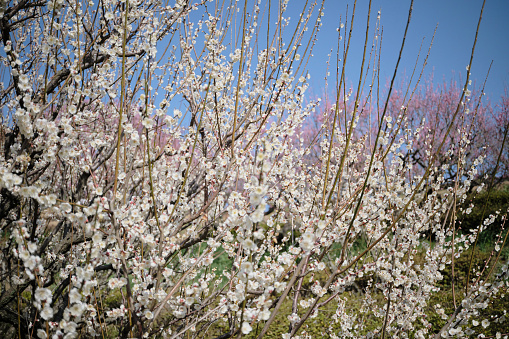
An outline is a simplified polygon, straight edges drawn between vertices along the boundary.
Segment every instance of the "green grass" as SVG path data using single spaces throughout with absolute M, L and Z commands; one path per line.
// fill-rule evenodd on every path
M 436 311 L 435 305 L 440 304 L 448 315 L 454 311 L 454 298 L 459 306 L 464 295 L 467 274 L 472 256 L 472 267 L 479 270 L 490 257 L 496 237 L 500 232 L 502 222 L 500 217 L 483 233 L 487 234 L 480 237 L 475 251 L 471 248 L 455 259 L 454 273 L 455 281 L 455 299 L 452 288 L 453 268 L 448 264 L 441 272 L 444 278 L 436 284 L 441 290 L 432 294 L 425 309 L 426 319 L 431 325 L 430 333 L 437 333 L 446 322 Z M 343 292 L 340 297 L 345 303 L 345 313 L 358 318 L 357 326 L 362 325 L 361 335 L 374 331 L 380 332 L 383 326 L 384 317 L 376 317 L 370 309 L 363 309 L 364 294 L 361 290 L 365 289 L 371 277 L 365 276 L 357 282 L 357 288 Z M 491 193 L 489 199 L 486 192 L 468 200 L 466 206 L 471 203 L 476 204 L 471 213 L 460 216 L 461 226 L 457 233 L 467 232 L 482 222 L 482 216 L 487 217 L 497 211 L 506 209 L 509 204 L 509 191 L 496 191 Z M 477 320 L 480 324 L 483 319 L 490 319 L 490 326 L 485 329 L 481 326 L 473 327 L 476 335 L 482 333 L 488 336 L 495 336 L 497 332 L 508 333 L 509 322 L 500 323 L 493 321 L 502 317 L 509 308 L 509 294 L 506 288 L 498 292 L 497 297 L 492 299 L 487 307 L 481 310 L 478 316 L 468 321 Z M 299 331 L 299 335 L 308 335 L 314 338 L 330 338 L 329 332 L 337 334 L 341 332 L 341 324 L 333 320 L 338 304 L 338 300 L 333 300 L 320 309 L 315 318 L 309 318 Z M 265 338 L 281 338 L 281 335 L 288 332 L 289 324 L 288 316 L 291 315 L 293 291 L 283 302 Z M 230 271 L 234 260 L 220 247 L 214 254 L 215 258 L 207 273 L 214 272 L 220 280 L 219 289 L 229 280 L 221 275 L 224 270 Z M 215 337 L 228 332 L 229 326 L 226 318 L 210 324 L 201 324 L 196 327 L 209 326 L 204 337 Z M 361 237 L 355 240 L 350 250 L 351 255 L 359 254 L 367 247 L 366 240 Z M 425 242 L 432 246 L 427 240 L 423 240 L 423 245 L 418 247 L 413 259 L 416 264 L 424 263 L 426 249 Z M 335 260 L 341 253 L 341 244 L 334 243 L 324 260 Z M 313 296 L 309 290 L 312 284 L 309 274 L 304 280 L 301 295 L 307 299 Z M 253 324 L 253 331 L 242 338 L 256 338 L 264 326 L 264 322 Z M 379 292 L 373 290 L 371 294 L 376 303 L 382 307 L 387 303 Z M 105 304 L 111 307 L 116 306 L 121 295 L 112 295 L 105 299 Z M 509 257 L 509 247 L 507 243 L 501 252 L 500 262 L 506 262 Z M 327 278 L 324 272 L 315 272 L 314 279 L 323 283 Z M 205 249 L 197 246 L 191 249 L 193 255 L 198 256 Z M 418 319 L 414 324 L 417 329 L 422 328 L 422 324 Z M 115 332 L 109 331 L 107 337 L 116 338 Z M 304 310 L 299 306 L 299 316 L 303 315 Z M 162 315 L 163 318 L 173 318 L 172 315 Z M 326 294 L 321 300 L 327 299 L 331 294 Z M 206 270 L 202 270 L 197 276 L 201 276 Z M 497 263 L 496 273 L 501 264 Z M 414 333 L 408 333 L 411 339 Z
M 447 313 L 453 312 L 452 273 L 451 266 L 446 266 L 442 272 L 444 279 L 438 283 L 440 291 L 432 295 L 425 310 L 427 320 L 431 325 L 431 333 L 436 333 L 446 322 L 436 312 L 435 307 L 436 303 L 442 305 Z M 308 335 L 314 338 L 330 338 L 330 331 L 336 334 L 340 333 L 341 329 L 339 322 L 334 322 L 333 318 L 338 304 L 336 300 L 332 301 L 320 309 L 316 317 L 308 319 L 299 332 L 300 335 Z M 381 331 L 383 324 L 383 318 L 375 317 L 369 309 L 362 311 L 364 294 L 354 290 L 347 290 L 339 296 L 345 301 L 345 313 L 356 316 L 363 327 L 362 334 L 375 330 Z M 292 303 L 291 293 L 284 301 L 273 323 L 264 338 L 281 338 L 281 334 L 288 333 L 289 325 L 288 317 L 291 313 Z M 504 315 L 506 310 L 509 310 L 509 294 L 507 290 L 500 290 L 498 296 L 491 301 L 486 309 L 482 310 L 479 316 L 474 319 L 480 322 L 484 319 L 497 319 Z M 456 293 L 456 300 L 459 304 L 462 298 L 472 249 L 470 249 L 455 261 Z M 223 269 L 231 268 L 232 261 L 225 252 L 219 249 L 215 260 L 211 267 L 216 269 L 216 274 L 220 275 Z M 208 328 L 205 337 L 215 337 L 229 331 L 228 323 L 225 319 L 216 321 Z M 509 327 L 509 323 L 496 323 L 492 321 L 488 329 L 483 329 L 481 325 L 474 328 L 477 332 L 494 336 L 497 332 L 506 333 Z M 477 267 L 483 264 L 490 256 L 490 252 L 485 250 L 476 250 L 473 257 L 473 267 Z M 105 304 L 109 307 L 117 306 L 121 298 L 118 292 L 104 299 Z M 253 324 L 253 331 L 242 338 L 256 338 L 264 326 L 264 322 Z M 312 283 L 309 276 L 304 279 L 303 288 L 304 299 L 311 297 L 310 287 Z M 386 305 L 382 295 L 373 291 L 372 296 L 380 305 Z M 414 258 L 416 263 L 423 262 L 425 254 L 423 247 Z M 118 337 L 113 327 L 106 330 L 106 338 L 112 338 Z M 314 277 L 315 280 L 324 281 L 326 277 L 324 272 L 317 272 Z M 504 248 L 500 261 L 504 262 L 509 256 L 509 248 Z M 370 278 L 366 275 L 359 284 L 362 289 Z M 416 321 L 416 328 L 422 327 L 419 321 Z M 321 300 L 328 298 L 331 294 L 326 294 Z M 299 314 L 302 315 L 302 309 L 299 305 Z M 413 337 L 411 332 L 408 337 Z
M 463 207 L 464 209 L 468 208 L 470 204 L 474 205 L 469 214 L 464 214 L 459 216 L 458 220 L 461 221 L 461 230 L 465 233 L 469 233 L 473 230 L 477 229 L 477 226 L 482 224 L 485 219 L 492 215 L 499 215 L 492 224 L 488 226 L 486 230 L 481 233 L 479 237 L 479 244 L 482 248 L 486 243 L 488 247 L 493 244 L 493 240 L 499 235 L 503 222 L 501 216 L 506 213 L 509 206 L 509 189 L 504 189 L 488 192 L 483 192 L 479 194 L 470 196 Z
M 447 265 L 442 272 L 444 279 L 438 283 L 440 290 L 432 295 L 425 310 L 426 318 L 431 324 L 431 333 L 436 333 L 446 322 L 436 312 L 435 305 L 440 303 L 448 315 L 453 311 L 452 274 L 452 267 Z M 307 334 L 314 338 L 329 338 L 329 330 L 336 334 L 340 332 L 340 325 L 332 320 L 338 304 L 336 300 L 332 300 L 329 304 L 320 309 L 316 317 L 308 319 L 299 331 L 301 335 Z M 377 318 L 368 310 L 361 311 L 364 295 L 353 290 L 343 292 L 340 296 L 345 302 L 345 313 L 359 317 L 361 325 L 365 328 L 361 331 L 362 335 L 374 330 L 382 331 L 383 323 L 383 318 Z M 481 311 L 478 317 L 474 318 L 480 322 L 484 319 L 497 319 L 504 315 L 505 310 L 509 310 L 509 294 L 507 289 L 499 292 L 497 297 L 490 302 L 487 308 Z M 281 338 L 281 334 L 288 333 L 289 325 L 288 317 L 291 313 L 292 303 L 291 294 L 282 305 L 265 338 Z M 465 281 L 470 260 L 471 248 L 455 261 L 456 295 L 456 303 L 460 303 L 464 294 Z M 495 335 L 497 332 L 506 333 L 509 327 L 509 323 L 496 323 L 492 322 L 486 330 L 480 325 L 474 328 L 477 334 Z M 228 326 L 226 322 L 219 321 L 210 328 L 206 335 L 217 336 L 228 331 Z M 486 251 L 476 250 L 473 259 L 473 267 L 477 267 L 483 264 L 490 256 L 490 252 Z M 246 338 L 255 338 L 263 327 L 264 322 L 253 325 L 253 331 L 248 335 L 242 337 Z M 385 301 L 381 294 L 372 294 L 373 298 L 381 305 L 385 305 Z M 424 248 L 415 256 L 415 262 L 423 261 L 425 253 Z M 505 249 L 501 256 L 502 262 L 509 257 L 509 250 Z M 306 290 L 311 286 L 307 276 L 302 287 Z M 315 280 L 324 280 L 325 275 L 317 274 Z M 422 324 L 418 320 L 415 324 L 417 329 L 422 328 Z M 310 297 L 310 292 L 304 293 L 306 298 Z M 331 294 L 327 294 L 320 300 L 324 300 Z M 302 315 L 302 310 L 299 306 L 299 314 Z M 408 337 L 413 337 L 411 332 Z M 368 276 L 362 279 L 368 280 Z

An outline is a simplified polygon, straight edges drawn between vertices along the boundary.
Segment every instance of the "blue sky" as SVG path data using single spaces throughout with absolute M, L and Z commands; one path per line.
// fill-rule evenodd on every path
M 436 25 L 439 24 L 425 73 L 429 77 L 432 73 L 435 83 L 456 79 L 465 78 L 482 2 L 478 0 L 416 0 L 414 4 L 411 23 L 398 75 L 399 79 L 411 75 L 422 39 L 425 37 L 421 59 L 425 56 Z M 490 0 L 486 3 L 471 71 L 471 78 L 478 86 L 482 85 L 491 61 L 493 62 L 485 91 L 489 99 L 496 102 L 504 92 L 504 86 L 509 87 L 509 0 Z M 407 18 L 410 1 L 390 0 L 372 0 L 372 19 L 376 18 L 377 11 L 381 10 L 381 23 L 383 27 L 383 40 L 381 58 L 381 84 L 392 75 L 399 51 Z M 337 35 L 336 29 L 340 18 L 344 21 L 347 3 L 351 14 L 353 1 L 325 0 L 325 14 L 322 20 L 323 25 L 319 34 L 313 58 L 314 62 L 310 64 L 312 91 L 317 94 L 323 91 L 327 56 L 331 49 L 335 51 Z M 368 0 L 358 0 L 357 5 L 355 23 L 352 37 L 353 41 L 347 63 L 348 84 L 356 83 L 362 56 Z M 288 15 L 296 19 L 305 1 L 301 0 L 294 0 Z M 334 77 L 331 77 L 329 83 L 334 85 Z M 372 20 L 372 28 L 376 21 Z

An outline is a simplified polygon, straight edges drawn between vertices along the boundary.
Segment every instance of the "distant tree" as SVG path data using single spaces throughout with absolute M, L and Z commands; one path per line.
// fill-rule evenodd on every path
M 475 184 L 488 183 L 496 168 L 500 150 L 503 150 L 498 166 L 495 183 L 507 178 L 507 146 L 502 148 L 504 132 L 509 120 L 507 112 L 507 91 L 496 105 L 485 99 L 481 88 L 470 88 L 466 101 L 460 107 L 460 119 L 453 119 L 462 90 L 459 87 L 456 81 L 445 82 L 435 85 L 432 78 L 413 89 L 403 83 L 393 90 L 389 103 L 387 115 L 390 116 L 391 121 L 387 129 L 394 139 L 397 135 L 389 130 L 410 130 L 417 131 L 416 136 L 405 142 L 400 150 L 402 159 L 406 165 L 411 165 L 415 174 L 422 175 L 433 161 L 432 165 L 441 168 L 445 165 L 448 184 L 454 183 L 458 174 L 458 170 L 476 166 Z M 318 145 L 330 135 L 335 105 L 327 98 L 311 115 L 303 126 L 299 135 L 308 146 L 315 161 L 320 157 L 317 153 Z M 376 137 L 379 125 L 377 118 L 382 114 L 368 101 L 364 100 L 360 105 L 358 121 L 354 136 L 355 140 L 365 137 L 366 145 L 372 144 Z M 350 99 L 356 96 L 350 91 L 347 100 L 340 99 L 341 122 L 349 121 L 348 113 L 354 110 Z M 459 154 L 460 145 L 465 142 L 465 154 Z M 445 136 L 445 142 L 438 154 L 437 151 Z M 341 130 L 345 131 L 345 126 L 340 125 Z M 463 162 L 458 161 L 464 156 Z
M 485 100 L 481 88 L 473 88 L 468 91 L 464 104 L 459 107 L 461 117 L 453 122 L 454 113 L 458 107 L 457 103 L 461 93 L 460 89 L 456 81 L 434 85 L 431 78 L 425 84 L 418 88 L 412 96 L 408 95 L 406 102 L 402 102 L 402 98 L 396 95 L 391 102 L 391 114 L 395 117 L 402 114 L 405 118 L 402 128 L 415 130 L 419 128 L 422 132 L 409 149 L 402 155 L 405 162 L 414 166 L 416 173 L 422 173 L 430 164 L 431 159 L 434 158 L 433 166 L 441 167 L 445 166 L 449 183 L 454 182 L 458 174 L 458 170 L 468 168 L 475 164 L 476 172 L 475 179 L 476 183 L 486 182 L 485 176 L 490 176 L 495 168 L 496 162 L 501 145 L 501 137 L 503 133 L 497 120 L 497 108 L 493 108 L 491 102 Z M 465 142 L 465 159 L 460 162 L 462 155 L 458 151 Z M 435 153 L 446 135 L 445 143 L 440 152 Z M 450 127 L 450 133 L 447 132 Z

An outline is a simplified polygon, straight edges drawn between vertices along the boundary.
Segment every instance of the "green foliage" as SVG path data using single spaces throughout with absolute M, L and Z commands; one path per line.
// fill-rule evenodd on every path
M 435 333 L 444 326 L 447 320 L 442 319 L 436 312 L 435 305 L 440 304 L 444 309 L 446 314 L 450 314 L 454 308 L 454 299 L 458 306 L 464 296 L 467 274 L 473 249 L 469 249 L 460 257 L 455 259 L 454 266 L 454 294 L 452 289 L 453 273 L 452 266 L 447 265 L 441 273 L 445 277 L 439 283 L 440 291 L 432 296 L 429 302 L 426 313 L 429 321 L 432 325 L 431 331 Z M 485 329 L 479 324 L 477 327 L 471 326 L 472 320 L 477 320 L 480 324 L 483 319 L 499 319 L 509 308 L 509 296 L 506 286 L 505 291 L 499 290 L 499 298 L 493 298 L 485 309 L 480 310 L 480 315 L 470 320 L 469 326 L 474 330 L 476 334 L 494 335 L 498 332 L 502 333 L 506 333 L 509 326 L 508 322 L 494 322 L 490 321 L 490 326 Z M 484 265 L 489 259 L 490 268 L 494 258 L 491 252 L 476 249 L 472 258 L 472 267 L 478 272 L 483 272 Z M 505 262 L 509 256 L 509 251 L 503 251 L 500 258 L 501 262 Z M 490 270 L 488 269 L 481 275 L 481 279 L 486 279 L 486 273 Z M 500 269 L 500 261 L 495 267 Z M 470 278 L 473 278 L 471 273 Z
M 507 333 L 508 322 L 499 322 L 509 309 L 509 294 L 507 289 L 499 291 L 499 298 L 494 298 L 490 303 L 487 308 L 483 309 L 477 317 L 470 319 L 469 326 L 478 334 L 494 335 L 498 332 Z M 454 309 L 454 297 L 452 287 L 453 270 L 449 264 L 441 272 L 444 278 L 437 284 L 440 290 L 432 295 L 425 310 L 427 320 L 432 325 L 430 333 L 437 333 L 446 323 L 448 319 L 443 319 L 437 312 L 436 304 L 440 304 L 447 314 L 451 314 Z M 336 334 L 341 330 L 339 323 L 334 323 L 333 318 L 338 305 L 336 299 L 320 309 L 316 317 L 308 320 L 299 332 L 300 335 L 309 335 L 313 338 L 329 338 L 329 330 Z M 381 330 L 383 326 L 383 320 L 374 316 L 368 311 L 361 312 L 364 292 L 358 289 L 343 292 L 340 296 L 345 301 L 346 313 L 359 317 L 364 328 L 364 333 L 376 330 Z M 454 260 L 454 272 L 456 302 L 458 306 L 464 296 L 465 287 L 472 249 L 470 249 Z M 269 331 L 263 338 L 281 338 L 281 335 L 288 332 L 289 324 L 288 316 L 292 313 L 292 293 L 284 301 Z M 490 267 L 494 259 L 490 251 L 476 249 L 474 253 L 472 267 L 481 272 L 485 262 L 491 258 Z M 306 276 L 303 283 L 301 295 L 306 298 L 311 297 L 310 287 L 313 280 L 323 281 L 326 277 L 324 272 L 316 272 L 311 280 L 311 275 Z M 227 321 L 213 323 L 208 333 L 212 337 L 228 332 L 228 326 Z M 257 324 L 253 324 L 253 331 L 244 338 L 255 338 L 262 329 L 264 322 Z M 425 259 L 425 246 L 414 256 L 414 261 L 418 263 Z M 503 251 L 500 258 L 500 262 L 505 262 L 509 256 L 509 251 Z M 490 319 L 490 326 L 485 329 L 480 324 L 483 319 Z M 381 303 L 385 303 L 383 296 L 376 294 L 372 297 Z M 213 263 L 219 267 L 221 262 L 226 263 L 225 257 Z M 478 320 L 479 326 L 471 326 L 472 320 Z M 324 300 L 331 296 L 329 292 L 320 300 Z M 481 278 L 486 279 L 487 269 Z M 419 328 L 423 325 L 418 323 L 415 327 Z M 495 271 L 501 266 L 498 262 Z M 409 338 L 414 337 L 409 332 Z M 358 248 L 363 248 L 361 243 Z M 364 277 L 369 280 L 369 275 Z M 301 317 L 302 311 L 299 307 Z
M 221 289 L 228 280 L 225 276 L 222 275 L 223 269 L 228 271 L 232 269 L 233 263 L 233 259 L 229 257 L 222 247 L 219 247 L 214 254 L 215 258 L 211 266 L 211 270 L 215 272 L 216 276 L 223 276 L 219 285 Z
M 503 222 L 501 216 L 505 214 L 509 207 L 509 188 L 505 187 L 499 190 L 494 190 L 490 192 L 485 192 L 475 195 L 468 199 L 464 208 L 468 208 L 472 203 L 474 206 L 469 214 L 464 214 L 459 217 L 462 232 L 470 232 L 477 229 L 478 226 L 483 224 L 484 220 L 492 215 L 497 215 L 497 212 L 501 212 L 500 213 L 493 223 L 487 227 L 486 231 L 482 232 L 479 239 L 479 243 L 483 245 L 487 243 L 490 245 L 500 232 Z
M 123 302 L 123 297 L 121 293 L 120 289 L 116 289 L 112 291 L 104 298 L 103 303 L 104 301 L 105 307 L 109 309 L 116 308 L 120 307 L 120 306 Z
M 437 313 L 436 305 L 441 305 L 447 315 L 454 311 L 454 302 L 458 305 L 464 297 L 465 285 L 473 249 L 471 248 L 454 260 L 454 294 L 453 290 L 453 270 L 451 265 L 447 265 L 441 272 L 444 278 L 437 285 L 440 290 L 432 295 L 425 310 L 427 320 L 431 325 L 430 333 L 436 333 L 446 324 L 447 320 Z M 497 332 L 506 333 L 509 326 L 507 322 L 497 322 L 502 319 L 509 307 L 509 295 L 506 290 L 500 290 L 498 298 L 493 299 L 487 308 L 483 309 L 477 317 L 469 320 L 469 325 L 477 334 L 482 333 L 495 336 Z M 461 231 L 475 229 L 482 221 L 483 208 L 485 208 L 485 218 L 499 210 L 506 210 L 509 205 L 509 190 L 500 190 L 491 192 L 488 200 L 485 192 L 472 198 L 469 202 L 475 205 L 470 214 L 464 214 L 461 221 L 463 226 Z M 362 280 L 357 282 L 356 288 L 344 292 L 340 296 L 346 303 L 346 313 L 359 317 L 364 328 L 363 334 L 372 331 L 381 330 L 383 326 L 383 319 L 375 317 L 367 310 L 362 311 L 363 290 L 371 276 L 364 276 Z M 338 305 L 337 300 L 333 300 L 320 309 L 315 318 L 308 319 L 299 332 L 299 335 L 308 335 L 314 338 L 329 338 L 328 332 L 339 333 L 341 329 L 339 323 L 334 322 L 333 318 Z M 495 236 L 500 232 L 501 220 L 500 216 L 488 229 L 489 236 L 481 238 L 472 258 L 472 268 L 477 272 L 481 272 L 486 262 L 490 260 L 490 267 L 495 257 L 492 253 Z M 284 301 L 269 330 L 263 338 L 281 338 L 281 335 L 288 332 L 290 323 L 288 317 L 292 313 L 293 291 Z M 214 254 L 214 260 L 210 268 L 217 276 L 221 276 L 223 270 L 229 271 L 233 264 L 233 259 L 220 247 Z M 310 288 L 314 280 L 323 281 L 327 278 L 325 272 L 315 272 L 314 275 L 307 275 L 303 282 L 301 296 L 305 298 L 311 297 Z M 215 337 L 228 332 L 230 327 L 226 318 L 212 323 L 207 332 L 208 336 Z M 362 252 L 367 247 L 366 240 L 362 237 L 355 239 L 352 249 L 355 254 Z M 334 261 L 341 253 L 341 243 L 334 243 L 328 253 L 328 259 Z M 243 335 L 242 338 L 256 338 L 263 328 L 264 322 L 252 324 L 254 330 L 248 335 Z M 427 246 L 421 246 L 413 259 L 416 264 L 423 262 Z M 509 249 L 507 245 L 502 251 L 500 261 L 505 262 L 509 256 Z M 107 304 L 115 304 L 120 300 L 121 296 L 117 294 L 106 300 Z M 490 326 L 485 329 L 480 324 L 483 319 L 490 319 Z M 375 293 L 373 297 L 377 302 L 386 303 L 382 296 Z M 478 320 L 479 326 L 472 326 L 472 320 Z M 227 279 L 223 278 L 220 288 L 226 283 Z M 331 297 L 328 292 L 321 300 Z M 423 326 L 419 322 L 415 327 L 419 328 Z M 485 279 L 487 269 L 481 278 Z M 302 310 L 299 306 L 299 315 L 302 315 Z M 202 249 L 195 254 L 202 253 Z M 412 338 L 412 332 L 408 336 Z

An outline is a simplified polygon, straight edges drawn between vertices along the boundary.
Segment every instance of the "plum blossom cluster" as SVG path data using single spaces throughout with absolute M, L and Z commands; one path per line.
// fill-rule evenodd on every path
M 420 130 L 410 128 L 405 110 L 393 117 L 381 113 L 376 131 L 353 137 L 353 131 L 362 119 L 358 96 L 349 107 L 338 88 L 338 103 L 329 113 L 336 118 L 323 120 L 311 138 L 305 126 L 319 109 L 319 102 L 305 97 L 311 76 L 306 69 L 323 14 L 323 2 L 310 2 L 297 22 L 284 14 L 289 1 L 265 14 L 262 1 L 231 2 L 228 7 L 203 0 L 168 3 L 138 0 L 65 3 L 59 0 L 31 2 L 0 2 L 2 61 L 10 72 L 0 95 L 2 111 L 0 169 L 1 284 L 0 309 L 1 328 L 28 338 L 106 337 L 115 332 L 120 337 L 231 337 L 245 335 L 265 336 L 285 303 L 291 303 L 287 338 L 306 337 L 306 325 L 326 306 L 335 305 L 328 334 L 335 337 L 388 336 L 401 339 L 414 332 L 415 337 L 471 335 L 489 327 L 494 319 L 481 319 L 481 311 L 508 286 L 507 267 L 496 266 L 506 241 L 501 230 L 493 260 L 481 268 L 474 267 L 465 294 L 451 313 L 436 305 L 436 311 L 447 323 L 435 334 L 425 316 L 444 269 L 476 243 L 479 231 L 506 216 L 507 210 L 487 217 L 475 232 L 461 233 L 455 222 L 456 207 L 465 203 L 484 157 L 467 164 L 468 138 L 462 138 L 450 151 L 456 158 L 454 186 L 446 166 L 428 166 L 418 173 L 404 160 L 403 149 L 415 149 L 423 139 Z M 385 326 L 375 330 L 366 328 L 365 317 L 377 317 Z M 361 307 L 353 311 L 348 304 L 356 289 Z M 273 37 L 262 37 L 259 28 L 268 26 Z M 422 150 L 433 158 L 437 144 Z M 358 252 L 359 242 L 367 245 Z

